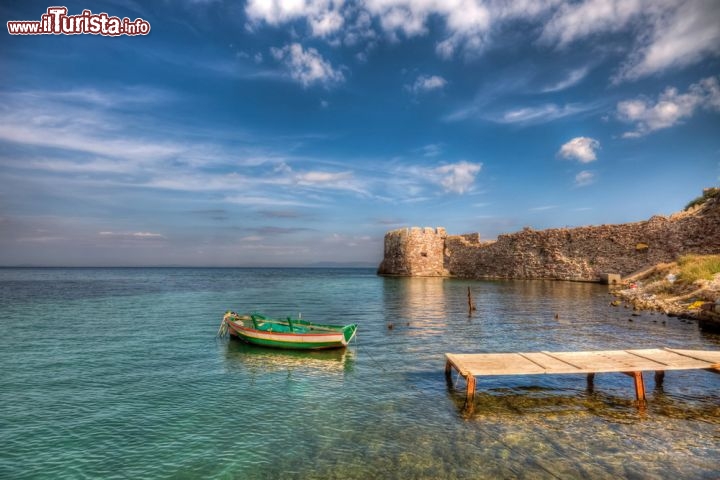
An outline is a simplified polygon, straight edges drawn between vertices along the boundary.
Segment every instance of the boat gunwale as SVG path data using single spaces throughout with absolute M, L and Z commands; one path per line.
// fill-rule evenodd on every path
M 264 334 L 282 336 L 289 336 L 293 337 L 306 336 L 315 336 L 330 337 L 339 336 L 344 337 L 344 332 L 342 329 L 356 324 L 339 327 L 342 330 L 326 333 L 319 333 L 309 332 L 305 333 L 299 332 L 277 332 L 267 331 L 249 327 L 242 325 L 238 325 L 238 321 L 226 320 L 231 324 L 238 329 L 250 332 L 256 332 Z M 272 323 L 278 323 L 277 321 Z

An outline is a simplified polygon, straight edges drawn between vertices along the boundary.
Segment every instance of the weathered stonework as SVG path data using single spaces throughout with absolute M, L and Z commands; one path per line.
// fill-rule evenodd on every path
M 384 240 L 384 258 L 377 272 L 382 275 L 417 276 L 447 276 L 448 273 L 444 266 L 444 251 L 447 234 L 443 228 L 432 229 L 428 227 L 422 228 L 415 227 L 395 230 L 387 233 Z
M 447 235 L 444 229 L 417 228 L 394 230 L 386 234 L 384 258 L 378 270 L 380 275 L 421 276 L 444 276 L 466 278 L 556 279 L 586 281 L 600 281 L 602 274 L 614 273 L 624 276 L 648 266 L 663 262 L 669 262 L 686 253 L 707 254 L 720 254 L 720 198 L 710 198 L 705 204 L 690 211 L 676 213 L 669 217 L 655 216 L 646 221 L 624 224 L 551 229 L 539 231 L 527 228 L 519 232 L 501 235 L 494 241 L 481 242 L 478 234 Z

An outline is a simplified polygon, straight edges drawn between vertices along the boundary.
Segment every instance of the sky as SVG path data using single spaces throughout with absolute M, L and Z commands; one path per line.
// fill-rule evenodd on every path
M 45 2 L 3 1 L 0 12 L 3 21 L 40 20 L 50 6 L 65 6 L 68 15 L 99 14 L 148 22 L 147 35 L 0 35 L 0 266 L 263 266 L 378 265 L 383 253 L 383 236 L 389 230 L 411 226 L 444 226 L 450 234 L 478 232 L 484 240 L 528 226 L 536 229 L 639 221 L 681 210 L 706 187 L 720 185 L 720 3 L 716 0 L 360 0 L 197 0 Z

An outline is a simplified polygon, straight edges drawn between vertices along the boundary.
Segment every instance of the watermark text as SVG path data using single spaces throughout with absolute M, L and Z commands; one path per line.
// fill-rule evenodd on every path
M 122 18 L 115 16 L 110 16 L 106 13 L 93 14 L 89 9 L 84 9 L 80 15 L 68 15 L 67 7 L 56 6 L 48 8 L 39 21 L 7 21 L 8 34 L 15 35 L 46 35 L 50 34 L 59 35 L 91 34 L 107 36 L 136 35 L 147 35 L 150 31 L 150 23 L 140 18 L 131 21 L 128 17 Z

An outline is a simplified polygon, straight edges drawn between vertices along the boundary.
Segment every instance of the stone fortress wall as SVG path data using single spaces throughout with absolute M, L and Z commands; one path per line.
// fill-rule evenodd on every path
M 447 235 L 444 228 L 409 228 L 390 231 L 385 236 L 384 258 L 378 269 L 379 275 L 416 276 L 433 276 L 469 278 L 555 279 L 559 280 L 600 281 L 604 274 L 617 274 L 624 276 L 657 263 L 675 261 L 679 255 L 688 253 L 703 254 L 720 253 L 720 197 L 715 196 L 698 207 L 666 217 L 655 216 L 646 221 L 624 224 L 560 228 L 537 231 L 527 227 L 519 232 L 501 235 L 494 241 L 481 241 L 479 234 Z

